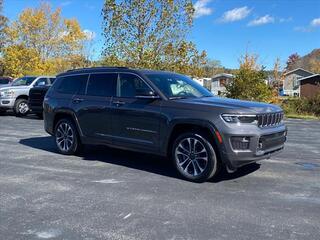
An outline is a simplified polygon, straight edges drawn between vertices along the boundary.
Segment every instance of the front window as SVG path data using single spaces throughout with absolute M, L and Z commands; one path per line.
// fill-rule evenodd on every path
M 35 77 L 21 77 L 23 78 L 19 78 L 12 83 L 12 86 L 28 86 L 32 84 L 32 82 L 37 78 Z
M 187 98 L 194 98 L 209 97 L 213 96 L 212 93 L 191 79 L 183 75 L 170 73 L 147 73 L 146 76 L 161 90 L 164 95 L 170 99 Z

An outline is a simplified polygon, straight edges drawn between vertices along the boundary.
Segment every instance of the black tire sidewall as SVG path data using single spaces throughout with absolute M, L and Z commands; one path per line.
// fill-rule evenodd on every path
M 187 132 L 189 133 L 184 133 L 177 137 L 175 141 L 174 142 L 172 150 L 171 155 L 172 160 L 175 167 L 178 172 L 184 179 L 195 182 L 203 182 L 215 176 L 218 172 L 219 168 L 219 164 L 217 156 L 213 147 L 209 141 L 205 138 L 205 136 L 200 133 L 192 132 Z M 175 151 L 177 146 L 183 138 L 184 139 L 190 137 L 195 138 L 203 144 L 207 151 L 208 155 L 208 162 L 206 168 L 203 173 L 197 176 L 192 176 L 186 175 L 182 172 L 180 171 L 179 167 L 175 158 Z
M 63 119 L 59 120 L 55 127 L 54 136 L 54 140 L 57 148 L 59 152 L 60 153 L 66 155 L 73 155 L 77 153 L 80 147 L 80 143 L 77 130 L 73 122 L 68 119 Z M 68 124 L 71 128 L 73 132 L 74 138 L 74 140 L 72 146 L 68 151 L 64 151 L 60 149 L 58 145 L 56 140 L 57 130 L 60 124 L 61 124 L 64 123 Z

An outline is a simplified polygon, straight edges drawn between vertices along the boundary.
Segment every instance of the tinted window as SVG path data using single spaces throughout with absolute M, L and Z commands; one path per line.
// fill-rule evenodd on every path
M 53 84 L 56 78 L 50 78 L 50 83 Z
M 61 93 L 68 94 L 84 94 L 87 80 L 88 79 L 88 75 L 74 75 L 76 76 L 72 76 L 62 77 L 59 81 L 59 86 L 57 87 L 57 91 Z
M 118 88 L 118 96 L 123 97 L 134 97 L 138 95 L 137 93 L 142 92 L 144 92 L 145 88 L 147 90 L 151 90 L 150 87 L 147 86 L 145 82 L 141 80 L 138 76 L 131 74 L 120 74 L 120 80 Z
M 108 97 L 109 96 L 115 96 L 116 94 L 116 85 L 118 74 L 114 73 L 109 73 L 111 74 L 91 74 L 87 89 L 87 95 L 96 96 Z
M 1 79 L 0 77 L 0 84 L 8 84 L 10 82 L 9 79 Z

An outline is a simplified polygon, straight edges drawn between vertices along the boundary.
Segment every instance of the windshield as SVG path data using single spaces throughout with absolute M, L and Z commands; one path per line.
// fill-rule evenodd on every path
M 147 73 L 146 76 L 161 90 L 164 95 L 170 99 L 189 98 L 193 98 L 210 97 L 214 95 L 209 91 L 188 77 L 182 75 L 170 73 Z
M 37 78 L 35 77 L 21 77 L 23 78 L 19 78 L 15 80 L 12 84 L 12 86 L 28 86 Z

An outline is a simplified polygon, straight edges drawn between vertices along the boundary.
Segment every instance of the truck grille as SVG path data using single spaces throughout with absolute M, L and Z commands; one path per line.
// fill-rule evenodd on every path
M 272 126 L 280 124 L 283 119 L 284 114 L 282 113 L 284 112 L 275 112 L 277 113 L 273 113 L 261 114 L 257 116 L 258 118 L 258 126 L 262 128 L 265 127 Z
M 259 149 L 262 150 L 266 150 L 279 146 L 283 145 L 286 140 L 286 131 L 282 131 L 277 133 L 266 135 L 261 136 L 259 140 Z

